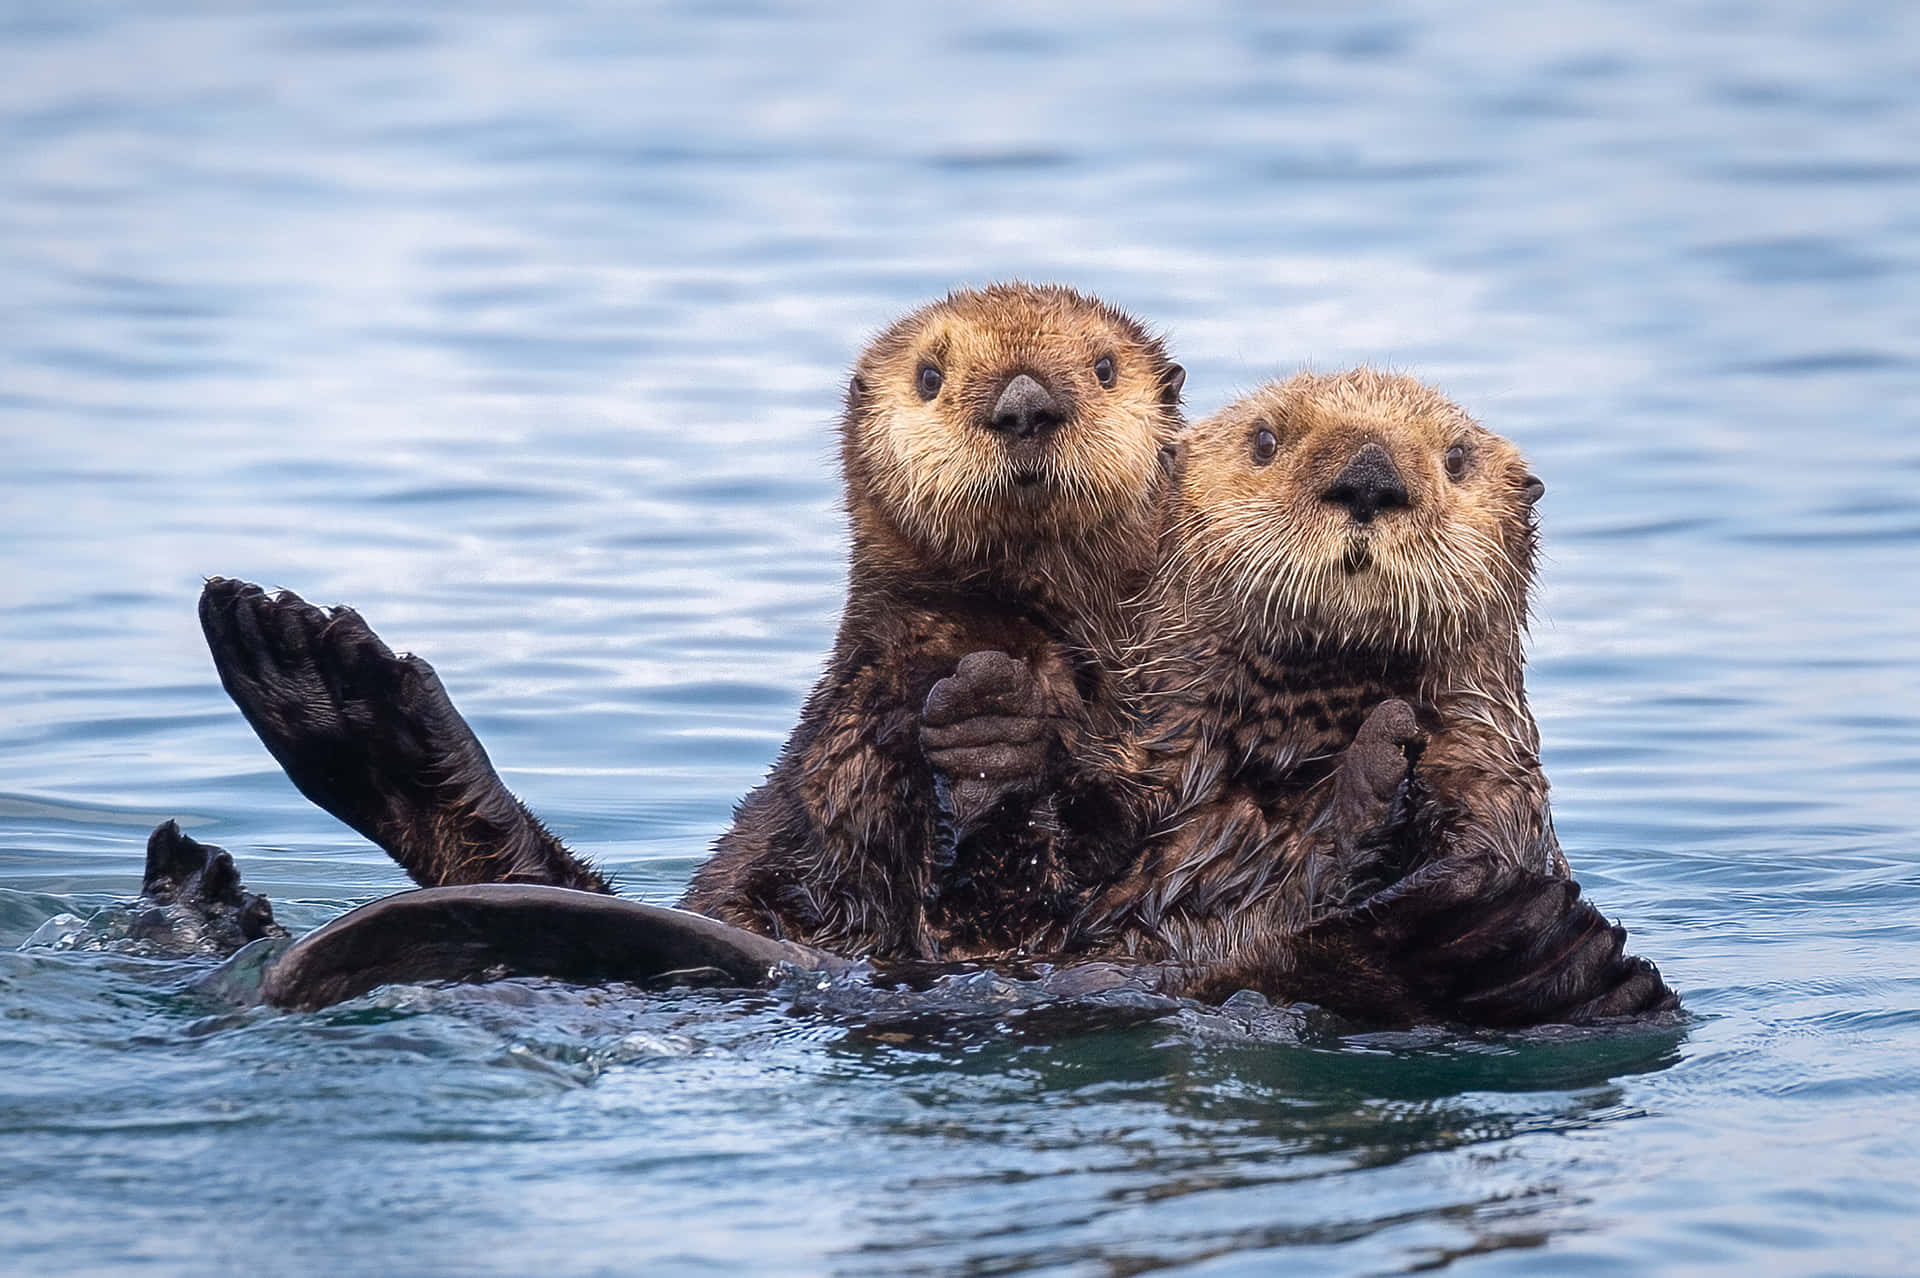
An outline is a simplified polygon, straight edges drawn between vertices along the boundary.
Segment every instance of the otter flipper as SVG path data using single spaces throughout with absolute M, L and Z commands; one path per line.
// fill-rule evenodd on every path
M 184 833 L 171 819 L 155 828 L 148 839 L 141 893 L 133 902 L 107 906 L 83 920 L 70 915 L 57 915 L 28 939 L 27 946 L 74 950 L 109 951 L 158 957 L 227 956 L 262 938 L 286 938 L 287 932 L 275 922 L 270 902 L 264 896 L 247 890 L 232 856 L 224 848 L 200 842 Z
M 329 1006 L 389 983 L 431 981 L 479 982 L 510 976 L 544 976 L 581 984 L 650 983 L 685 974 L 736 987 L 762 987 L 781 966 L 832 972 L 852 966 L 847 960 L 792 943 L 777 941 L 697 914 L 584 891 L 526 884 L 488 884 L 407 891 L 360 907 L 300 939 L 276 960 L 265 978 L 264 998 L 277 1006 L 305 1010 Z
M 246 890 L 231 854 L 221 847 L 201 843 L 182 832 L 174 820 L 158 825 L 148 839 L 140 900 L 134 905 L 129 934 L 160 952 L 227 954 L 258 938 L 287 935 L 275 922 L 271 905 L 265 896 Z
M 1555 1023 L 1574 1024 L 1671 1011 L 1680 1003 L 1651 962 L 1625 953 L 1626 931 L 1606 920 L 1572 880 L 1477 858 L 1450 858 L 1431 863 L 1350 909 L 1335 910 L 1294 938 L 1294 969 L 1284 981 L 1293 997 L 1322 1003 L 1363 1019 L 1406 1022 L 1438 1018 L 1500 1028 Z
M 490 882 L 528 882 L 607 892 L 606 879 L 572 854 L 509 792 L 428 662 L 413 655 L 396 656 L 350 607 L 323 610 L 286 591 L 272 596 L 248 582 L 209 578 L 200 599 L 199 617 L 223 685 L 289 778 L 312 801 L 380 846 L 424 886 Z

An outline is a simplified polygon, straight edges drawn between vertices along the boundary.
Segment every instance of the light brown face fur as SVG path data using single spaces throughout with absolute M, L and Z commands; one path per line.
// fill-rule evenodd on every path
M 851 492 L 876 503 L 889 522 L 925 553 L 963 564 L 1019 553 L 1037 542 L 1100 542 L 1150 529 L 1163 469 L 1162 452 L 1182 425 L 1177 406 L 1183 374 L 1144 326 L 1116 308 L 1063 287 L 1010 283 L 956 292 L 903 318 L 872 343 L 855 367 L 843 432 L 843 452 Z M 1022 373 L 1040 383 L 1059 410 L 1059 424 L 1035 437 L 1019 438 L 991 424 L 1004 391 Z
M 1524 626 L 1535 540 L 1533 504 L 1542 490 L 1512 443 L 1484 429 L 1453 402 L 1410 378 L 1363 368 L 1331 375 L 1304 374 L 1264 388 L 1194 425 L 1188 434 L 1174 565 L 1199 603 L 1211 597 L 1213 621 L 1230 620 L 1259 643 L 1311 638 L 1430 654 L 1455 648 L 1499 630 L 1517 634 Z M 1383 500 L 1376 510 L 1354 501 L 1357 488 Z

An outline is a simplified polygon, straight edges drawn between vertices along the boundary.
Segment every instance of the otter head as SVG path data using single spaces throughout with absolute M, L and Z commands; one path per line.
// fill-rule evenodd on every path
M 862 353 L 850 384 L 843 428 L 843 453 L 857 538 L 881 535 L 912 559 L 965 570 L 994 569 L 1010 558 L 1047 555 L 1054 548 L 1152 541 L 1171 441 L 1182 424 L 1178 406 L 1184 373 L 1140 323 L 1113 307 L 1064 287 L 1012 283 L 956 292 L 897 321 Z
M 1305 374 L 1267 386 L 1192 427 L 1187 440 L 1177 561 L 1190 588 L 1262 643 L 1299 638 L 1433 654 L 1505 629 L 1516 635 L 1524 626 L 1536 536 L 1534 505 L 1545 489 L 1510 442 L 1483 428 L 1451 401 L 1412 379 L 1363 368 L 1334 375 Z

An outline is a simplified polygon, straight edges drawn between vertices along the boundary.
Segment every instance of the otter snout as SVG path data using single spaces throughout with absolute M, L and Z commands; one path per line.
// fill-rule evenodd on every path
M 1410 505 L 1409 493 L 1403 476 L 1386 450 L 1377 443 L 1367 442 L 1358 449 L 1332 484 L 1321 493 L 1322 500 L 1344 507 L 1356 523 L 1369 523 L 1382 511 Z
M 993 407 L 988 422 L 991 429 L 1017 440 L 1037 439 L 1050 433 L 1063 423 L 1065 415 L 1057 398 L 1032 375 L 1021 373 L 1008 382 Z

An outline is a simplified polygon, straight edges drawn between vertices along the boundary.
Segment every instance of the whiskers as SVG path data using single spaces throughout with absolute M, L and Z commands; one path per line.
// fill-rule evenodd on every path
M 1271 499 L 1242 499 L 1188 513 L 1172 525 L 1163 569 L 1150 594 L 1161 624 L 1142 646 L 1163 646 L 1170 636 L 1226 626 L 1257 643 L 1282 643 L 1305 638 L 1431 654 L 1455 650 L 1493 632 L 1524 632 L 1531 567 L 1517 558 L 1507 539 L 1462 518 L 1392 529 L 1318 518 Z

